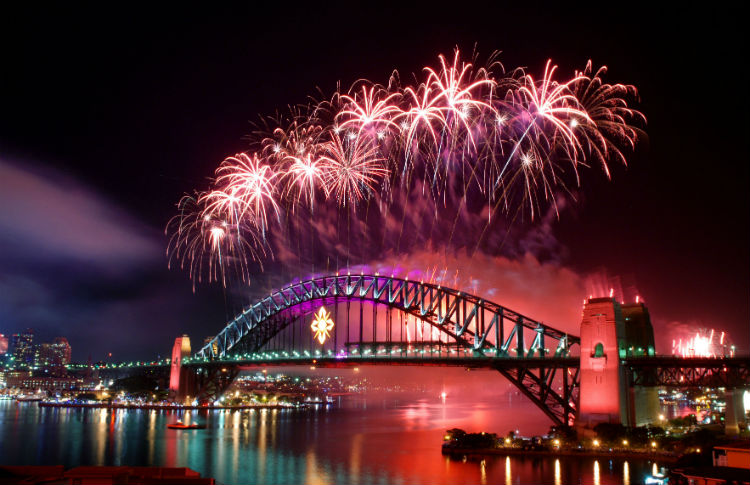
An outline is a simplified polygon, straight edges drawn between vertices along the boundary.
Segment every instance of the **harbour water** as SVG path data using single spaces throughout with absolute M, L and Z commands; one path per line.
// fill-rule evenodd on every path
M 525 435 L 544 434 L 549 427 L 549 420 L 525 400 L 481 400 L 477 402 L 462 402 L 422 396 L 393 398 L 366 398 L 349 396 L 338 400 L 334 405 L 300 410 L 185 411 L 43 408 L 34 403 L 0 401 L 0 465 L 120 465 L 189 467 L 226 484 L 287 484 L 291 483 L 340 484 L 449 484 L 466 483 L 489 484 L 637 484 L 661 465 L 647 461 L 575 457 L 491 457 L 484 459 L 450 459 L 441 455 L 440 446 L 446 428 L 459 427 L 469 431 L 490 431 L 502 434 L 517 428 Z M 201 430 L 168 430 L 166 425 L 178 419 L 205 423 L 207 427 Z

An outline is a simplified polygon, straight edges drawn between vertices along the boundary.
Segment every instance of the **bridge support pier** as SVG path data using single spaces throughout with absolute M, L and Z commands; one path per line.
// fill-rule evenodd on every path
M 629 377 L 621 362 L 624 358 L 654 355 L 653 331 L 648 313 L 643 304 L 622 305 L 611 298 L 594 298 L 588 300 L 584 306 L 581 327 L 581 344 L 580 369 L 581 377 L 578 418 L 575 425 L 579 434 L 590 434 L 595 425 L 601 423 L 621 424 L 625 426 L 638 426 L 657 421 L 659 406 L 656 387 L 631 386 Z
M 183 358 L 190 356 L 191 352 L 190 340 L 188 335 L 183 335 L 175 339 L 170 366 L 170 379 L 169 396 L 172 401 L 183 403 L 192 394 L 192 389 L 194 386 L 194 378 L 190 370 L 182 366 L 182 362 Z
M 735 436 L 739 435 L 739 423 L 746 421 L 746 410 L 744 407 L 744 389 L 740 388 L 733 389 L 727 389 L 725 393 L 725 400 L 726 404 L 725 413 L 725 434 L 729 436 Z

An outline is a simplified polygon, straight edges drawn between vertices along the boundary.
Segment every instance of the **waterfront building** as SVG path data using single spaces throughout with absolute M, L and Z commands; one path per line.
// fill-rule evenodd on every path
M 60 392 L 78 390 L 91 390 L 96 386 L 96 382 L 79 377 L 44 377 L 34 376 L 29 372 L 17 371 L 6 373 L 6 386 L 10 388 L 16 388 L 25 391 L 33 391 Z
M 750 470 L 750 441 L 742 441 L 725 445 L 715 446 L 713 452 L 713 458 L 714 466 L 725 467 L 742 468 Z

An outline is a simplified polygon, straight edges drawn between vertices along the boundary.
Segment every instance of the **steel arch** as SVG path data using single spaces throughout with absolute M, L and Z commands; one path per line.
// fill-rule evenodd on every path
M 224 329 L 195 354 L 192 362 L 232 361 L 231 350 L 242 343 L 250 343 L 251 352 L 258 351 L 271 337 L 291 323 L 292 319 L 284 317 L 289 311 L 308 302 L 321 301 L 367 301 L 393 308 L 419 318 L 455 340 L 456 345 L 495 359 L 505 361 L 505 365 L 491 365 L 514 384 L 557 424 L 573 424 L 578 394 L 578 368 L 557 365 L 551 357 L 568 357 L 572 346 L 580 343 L 580 338 L 565 333 L 498 304 L 473 295 L 439 285 L 390 276 L 349 274 L 315 278 L 295 283 L 273 293 L 245 309 L 226 325 Z M 550 365 L 529 366 L 522 362 L 548 360 Z M 556 377 L 562 380 L 559 393 L 554 389 L 553 382 Z M 533 337 L 527 349 L 524 331 Z M 508 359 L 519 361 L 519 365 L 508 367 Z M 546 347 L 550 343 L 556 344 L 553 353 Z
M 320 277 L 292 284 L 266 297 L 242 311 L 217 335 L 195 354 L 193 358 L 211 360 L 224 357 L 241 340 L 254 331 L 262 331 L 264 323 L 271 321 L 273 317 L 302 303 L 338 297 L 353 300 L 366 300 L 397 309 L 418 317 L 449 335 L 466 348 L 494 351 L 496 357 L 509 356 L 509 351 L 515 349 L 517 358 L 545 357 L 549 353 L 545 344 L 547 338 L 557 342 L 554 356 L 567 356 L 571 346 L 580 342 L 579 338 L 563 332 L 493 302 L 443 286 L 393 277 L 376 275 L 353 275 Z M 526 349 L 523 328 L 532 330 L 535 334 L 530 346 Z M 512 348 L 514 336 L 516 346 Z

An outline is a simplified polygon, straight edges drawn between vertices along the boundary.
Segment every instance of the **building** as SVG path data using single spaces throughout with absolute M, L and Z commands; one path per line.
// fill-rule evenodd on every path
M 52 394 L 57 393 L 63 393 L 71 391 L 89 391 L 94 390 L 99 382 L 97 379 L 88 378 L 81 375 L 75 376 L 36 376 L 30 371 L 5 371 L 5 386 L 8 388 L 17 389 L 24 392 L 34 392 L 45 391 Z
M 750 441 L 738 441 L 735 443 L 715 446 L 713 452 L 713 458 L 714 466 L 720 466 L 738 468 L 742 468 L 750 470 Z
M 71 360 L 72 353 L 72 349 L 69 343 L 65 337 L 56 337 L 54 340 L 52 345 L 58 364 L 64 366 L 70 364 Z
M 39 392 L 37 391 L 55 392 L 79 390 L 86 390 L 92 387 L 90 383 L 79 377 L 46 377 L 21 376 L 17 377 L 6 377 L 6 387 L 17 388 L 21 390 Z
M 0 334 L 0 355 L 4 355 L 6 354 L 8 350 L 9 342 L 8 338 L 2 334 Z
M 36 347 L 35 352 L 34 365 L 38 368 L 54 375 L 64 375 L 66 372 L 66 365 L 70 364 L 72 350 L 66 338 L 62 337 L 56 337 L 52 343 L 42 343 Z
M 17 365 L 29 367 L 33 365 L 35 356 L 33 339 L 34 341 L 34 333 L 32 329 L 28 328 L 24 332 L 13 334 L 11 339 L 12 355 Z

